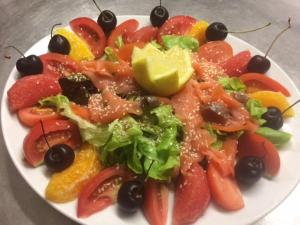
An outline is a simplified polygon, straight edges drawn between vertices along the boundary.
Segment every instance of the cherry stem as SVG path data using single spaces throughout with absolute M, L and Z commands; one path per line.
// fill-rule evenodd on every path
M 102 11 L 98 4 L 97 4 L 95 0 L 92 0 L 97 8 L 100 12 L 101 14 Z
M 56 26 L 59 26 L 63 24 L 61 23 L 56 23 L 58 24 L 54 24 L 51 29 L 51 39 L 53 36 L 53 31 Z
M 160 8 L 161 6 L 161 0 L 160 1 Z
M 291 108 L 300 102 L 300 99 L 298 100 L 291 105 L 282 112 L 282 115 L 285 113 Z
M 43 136 L 45 140 L 48 147 L 49 149 L 50 147 L 50 146 L 47 140 L 44 128 L 42 120 L 40 120 L 41 128 L 42 128 Z
M 249 30 L 243 31 L 227 31 L 227 33 L 247 33 L 252 32 L 263 29 L 271 25 L 271 22 L 268 22 L 268 23 L 261 27 Z
M 277 35 L 275 38 L 272 42 L 270 46 L 266 52 L 265 55 L 266 58 L 272 48 L 274 44 L 281 35 L 286 31 L 291 28 L 291 19 L 289 16 L 288 21 L 288 27 L 283 30 L 278 34 Z
M 4 48 L 12 48 L 16 50 L 24 59 L 25 57 L 25 55 L 17 48 L 14 46 L 10 45 Z

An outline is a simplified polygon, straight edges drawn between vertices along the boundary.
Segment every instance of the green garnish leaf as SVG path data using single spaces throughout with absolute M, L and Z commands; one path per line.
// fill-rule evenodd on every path
M 159 44 L 158 44 L 156 40 L 154 40 L 150 42 L 153 46 L 160 50 L 163 50 L 163 47 Z
M 115 41 L 115 45 L 119 48 L 121 48 L 124 44 L 122 36 L 121 35 L 117 37 Z
M 246 104 L 246 108 L 249 112 L 252 117 L 257 120 L 260 125 L 262 125 L 266 122 L 264 121 L 266 120 L 262 119 L 262 115 L 266 112 L 267 112 L 267 108 L 263 106 L 262 105 L 258 100 L 253 99 L 249 99 Z
M 239 78 L 233 77 L 221 77 L 218 81 L 224 88 L 226 91 L 231 92 L 245 92 L 246 90 L 246 86 Z
M 291 139 L 292 135 L 289 133 L 283 131 L 277 130 L 271 129 L 273 128 L 265 127 L 261 127 L 256 130 L 256 133 L 264 137 L 270 141 L 276 146 L 278 147 L 287 143 Z
M 193 51 L 197 51 L 199 47 L 199 43 L 198 40 L 192 37 L 188 36 L 184 36 L 168 35 L 164 35 L 166 36 L 162 36 L 163 44 L 167 50 L 175 46 L 178 46 L 184 49 L 188 49 Z
M 105 55 L 105 60 L 108 60 L 114 62 L 118 61 L 118 57 L 115 52 L 111 47 L 106 47 L 104 51 Z
M 179 165 L 180 144 L 177 140 L 177 135 L 182 126 L 180 120 L 175 117 L 172 112 L 172 107 L 163 105 L 151 110 L 138 119 L 135 119 L 129 116 L 116 120 L 109 125 L 109 130 L 111 134 L 111 137 L 103 147 L 101 153 L 101 159 L 104 165 L 108 166 L 117 162 L 125 164 L 137 174 L 141 174 L 148 169 L 151 163 L 154 162 L 150 169 L 148 176 L 154 179 L 163 180 L 169 180 L 173 169 Z M 119 155 L 125 156 L 120 158 Z

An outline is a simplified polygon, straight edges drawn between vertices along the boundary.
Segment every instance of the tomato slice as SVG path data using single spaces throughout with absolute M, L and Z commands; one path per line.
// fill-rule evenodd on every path
M 93 20 L 87 17 L 80 17 L 70 21 L 70 25 L 73 31 L 80 37 L 86 41 L 96 59 L 102 56 L 106 45 L 106 37 L 104 32 L 100 26 Z
M 53 119 L 60 119 L 61 117 L 58 113 L 51 108 L 32 107 L 28 107 L 18 111 L 18 117 L 21 123 L 26 126 L 31 127 L 33 126 L 40 121 L 43 121 Z
M 168 201 L 168 189 L 165 184 L 152 180 L 148 180 L 145 187 L 144 198 L 144 208 L 143 206 L 144 213 L 146 218 L 150 224 L 151 225 L 165 225 L 167 221 Z
M 229 59 L 232 57 L 233 57 L 233 50 L 232 48 L 227 42 L 223 41 L 212 41 L 203 45 L 199 48 L 198 53 L 200 59 L 205 59 L 210 62 L 217 63 L 215 64 L 220 64 Z
M 24 77 L 16 81 L 13 86 L 9 89 L 7 93 L 8 97 L 8 101 L 10 110 L 14 112 L 21 109 L 35 105 L 40 99 L 51 96 L 51 95 L 55 95 L 61 92 L 61 89 L 56 78 L 53 77 L 48 74 L 41 74 L 37 75 L 33 75 Z
M 238 210 L 244 207 L 244 202 L 239 188 L 236 182 L 232 177 L 228 176 L 222 176 L 221 174 L 213 164 L 209 164 L 207 171 L 207 177 L 209 186 L 213 200 L 220 206 L 224 209 L 230 211 Z
M 118 54 L 119 59 L 123 60 L 127 62 L 131 62 L 132 53 L 135 46 L 136 47 L 143 48 L 145 44 L 143 43 L 133 43 L 129 44 L 126 44 L 119 49 Z
M 170 18 L 161 26 L 158 32 L 158 34 L 157 39 L 160 44 L 162 44 L 162 36 L 167 35 L 183 35 L 187 33 L 191 30 L 193 23 L 194 25 L 197 21 L 196 19 L 190 16 L 179 15 Z
M 259 135 L 254 133 L 246 132 L 239 138 L 238 143 L 238 155 L 240 158 L 248 156 L 253 156 L 261 158 L 263 160 L 265 167 L 265 171 L 266 175 L 270 176 L 274 176 L 279 172 L 280 166 L 280 158 L 278 152 L 276 148 L 270 141 L 263 137 Z
M 80 72 L 80 66 L 78 62 L 70 58 L 69 56 L 56 53 L 47 53 L 45 54 L 40 56 L 40 58 L 43 64 L 43 73 L 51 74 L 55 77 L 66 76 L 72 73 L 75 73 Z
M 108 39 L 108 46 L 113 47 L 117 47 L 115 43 L 115 42 L 120 35 L 122 38 L 126 38 L 126 35 L 130 33 L 133 33 L 137 29 L 139 24 L 137 20 L 133 19 L 130 19 L 125 21 L 116 27 L 111 33 Z
M 240 76 L 240 79 L 246 84 L 248 88 L 252 87 L 256 87 L 260 90 L 267 90 L 276 91 L 280 92 L 286 96 L 290 96 L 291 95 L 289 91 L 282 85 L 278 82 L 267 76 L 263 74 L 255 73 L 247 73 Z
M 210 193 L 206 176 L 206 174 L 202 167 L 197 163 L 192 165 L 190 170 L 185 174 L 180 174 L 176 187 L 174 208 L 173 217 L 173 225 L 177 225 L 190 224 L 195 222 L 204 212 L 208 206 L 210 199 Z
M 153 40 L 155 40 L 158 32 L 158 28 L 156 27 L 150 26 L 146 26 L 134 32 L 130 33 L 127 34 L 125 42 L 128 43 L 139 43 L 139 42 L 143 43 L 147 43 Z
M 247 66 L 251 58 L 251 54 L 250 51 L 246 50 L 248 51 L 243 51 L 237 54 L 230 58 L 227 61 L 226 60 L 222 66 L 225 71 L 226 74 L 230 76 L 239 76 L 247 72 Z
M 45 132 L 46 138 L 50 146 L 63 143 L 68 145 L 74 149 L 80 146 L 81 142 L 81 138 L 77 126 L 71 122 L 67 120 L 45 120 L 43 123 L 44 130 Z M 35 167 L 41 164 L 44 160 L 44 156 L 49 147 L 47 145 L 43 133 L 42 127 L 40 123 L 38 123 L 34 126 L 33 126 L 27 135 L 24 140 L 23 146 L 25 158 L 29 164 Z
M 78 198 L 77 215 L 79 218 L 87 217 L 99 211 L 100 211 L 116 202 L 117 198 L 117 194 L 119 189 L 122 181 L 123 182 L 133 178 L 130 172 L 122 167 L 118 166 L 107 168 L 101 171 L 84 186 Z

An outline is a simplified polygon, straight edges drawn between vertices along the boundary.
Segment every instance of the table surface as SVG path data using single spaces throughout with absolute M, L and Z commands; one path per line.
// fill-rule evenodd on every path
M 163 5 L 169 10 L 170 15 L 185 14 L 212 21 L 223 21 L 231 30 L 242 30 L 259 26 L 267 21 L 272 22 L 272 26 L 265 32 L 260 31 L 237 36 L 264 51 L 268 48 L 275 35 L 287 25 L 287 18 L 291 16 L 294 29 L 284 35 L 273 48 L 270 55 L 289 75 L 299 88 L 300 80 L 299 74 L 300 68 L 299 60 L 300 56 L 300 0 L 294 0 L 203 0 L 164 0 Z M 9 45 L 13 45 L 24 51 L 50 32 L 50 27 L 57 22 L 68 23 L 72 18 L 83 16 L 98 17 L 98 12 L 91 0 L 62 0 L 58 1 L 46 0 L 0 0 L 0 90 L 2 90 L 9 74 L 18 56 L 16 52 L 10 51 L 12 60 L 5 59 L 3 47 Z M 0 135 L 0 191 L 1 195 L 0 214 L 0 225 L 26 225 L 39 224 L 48 225 L 57 224 L 72 225 L 76 224 L 49 206 L 44 200 L 37 196 L 20 175 L 12 163 L 7 152 L 2 135 Z M 298 212 L 300 197 L 300 185 L 298 185 L 288 198 L 278 207 L 254 225 L 300 225 L 300 216 Z M 107 1 L 98 1 L 103 9 L 110 9 L 117 15 L 128 15 L 132 14 L 147 15 L 158 2 L 153 0 L 111 0 Z

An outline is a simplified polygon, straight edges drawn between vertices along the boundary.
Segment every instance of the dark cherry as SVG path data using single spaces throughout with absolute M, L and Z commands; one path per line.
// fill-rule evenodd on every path
M 266 73 L 269 69 L 271 65 L 270 60 L 263 56 L 258 55 L 254 55 L 250 60 L 247 66 L 247 68 L 248 72 L 259 73 Z
M 101 27 L 105 33 L 109 33 L 110 32 L 116 27 L 117 21 L 116 15 L 111 11 L 109 10 L 104 10 L 103 12 L 102 10 L 97 20 L 98 25 L 101 26 Z
M 51 37 L 50 41 L 48 45 L 48 48 L 50 52 L 60 53 L 61 54 L 68 55 L 70 53 L 71 47 L 69 41 L 63 36 L 58 34 Z
M 65 144 L 56 144 L 58 145 L 51 146 L 46 153 L 44 157 L 44 161 L 47 167 L 56 172 L 62 171 L 63 170 L 70 166 L 73 162 L 75 158 L 75 154 L 72 148 L 69 146 Z
M 223 23 L 219 22 L 213 22 L 215 23 L 211 23 L 208 27 L 205 34 L 206 35 L 206 39 L 207 41 L 211 41 L 224 40 L 227 36 L 228 32 L 227 28 Z
M 268 107 L 267 110 L 267 112 L 262 115 L 262 118 L 267 121 L 266 122 L 266 123 L 262 125 L 276 130 L 280 129 L 283 125 L 283 117 L 281 111 L 276 107 Z
M 34 55 L 29 55 L 29 56 L 21 58 L 18 59 L 16 63 L 16 67 L 19 72 L 20 72 L 21 76 L 39 74 L 43 72 L 43 65 L 41 60 L 38 56 Z
M 262 176 L 264 172 L 264 164 L 262 159 L 256 157 L 250 156 L 246 156 L 248 157 L 241 158 L 237 163 L 235 167 L 235 174 L 237 181 L 243 184 L 250 185 L 251 185 L 258 181 Z
M 144 197 L 144 186 L 143 182 L 137 179 L 135 180 L 127 181 L 122 184 L 119 190 L 117 198 L 117 202 L 121 210 L 127 213 L 135 213 L 140 206 L 142 206 Z
M 159 27 L 163 25 L 165 21 L 169 18 L 169 14 L 167 9 L 164 7 L 160 5 L 158 6 L 157 6 L 152 10 L 150 14 L 150 18 L 151 24 L 155 27 Z

